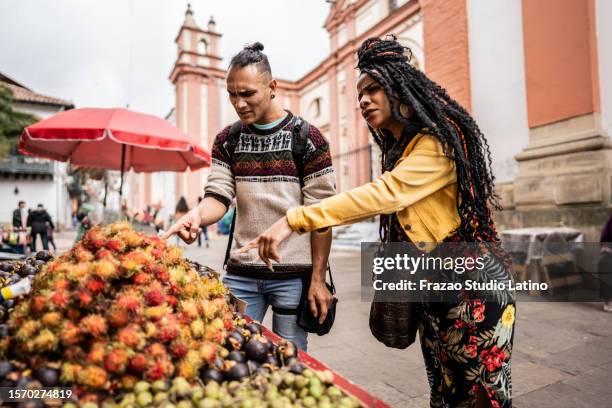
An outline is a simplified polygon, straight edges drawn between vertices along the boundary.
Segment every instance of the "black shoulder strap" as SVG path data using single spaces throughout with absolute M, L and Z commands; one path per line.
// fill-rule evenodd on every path
M 234 152 L 239 142 L 242 127 L 242 123 L 240 121 L 236 121 L 231 127 L 227 138 L 223 144 L 223 147 L 231 162 L 233 159 Z
M 309 123 L 297 115 L 294 120 L 292 135 L 292 154 L 294 162 L 295 162 L 301 187 L 304 187 L 304 156 L 306 151 L 309 133 Z
M 231 163 L 233 161 L 234 155 L 235 150 L 239 142 L 242 127 L 242 123 L 240 121 L 236 121 L 231 127 L 227 138 L 223 145 L 223 147 Z M 228 240 L 225 257 L 223 265 L 223 268 L 226 269 L 230 256 L 233 239 L 233 235 L 235 227 L 236 215 L 236 209 L 234 209 L 234 212 L 229 233 Z
M 223 265 L 223 269 L 226 270 L 229 260 L 230 256 L 232 243 L 233 239 L 233 235 L 235 227 L 236 217 L 236 208 L 234 208 L 234 213 L 232 217 L 232 220 L 228 238 L 228 243 L 227 245 L 225 257 Z

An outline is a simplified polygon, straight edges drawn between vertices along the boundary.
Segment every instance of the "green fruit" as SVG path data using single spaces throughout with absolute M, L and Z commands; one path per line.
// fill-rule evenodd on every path
M 218 383 L 214 382 L 209 382 L 205 387 L 204 389 L 204 393 L 206 397 L 214 399 L 219 399 L 220 395 L 220 387 Z
M 253 408 L 255 404 L 252 399 L 246 399 L 242 401 L 240 405 L 240 408 Z
M 177 396 L 182 397 L 184 398 L 189 396 L 190 395 L 192 391 L 191 386 L 187 383 L 183 384 L 182 382 L 181 384 L 175 385 L 173 386 L 173 390 Z
M 228 408 L 233 407 L 234 404 L 233 399 L 230 395 L 225 394 L 220 397 L 220 402 L 222 407 L 224 408 Z
M 92 402 L 88 402 L 81 405 L 81 408 L 98 408 L 98 405 L 96 403 Z
M 293 383 L 294 388 L 299 389 L 297 390 L 304 388 L 308 383 L 308 379 L 305 377 L 300 375 L 295 377 L 294 384 Z
M 327 395 L 332 398 L 339 398 L 343 396 L 343 395 L 342 391 L 338 388 L 334 386 L 331 386 L 327 388 Z
M 282 381 L 285 385 L 290 386 L 292 385 L 295 380 L 295 376 L 293 373 L 287 372 L 285 373 L 284 373 L 282 377 Z
M 101 408 L 114 408 L 118 407 L 118 405 L 114 400 L 108 399 L 103 402 Z
M 164 392 L 159 392 L 155 394 L 154 399 L 154 403 L 156 404 L 160 404 L 168 400 L 168 394 Z
M 193 389 L 191 394 L 191 398 L 194 403 L 196 403 L 201 400 L 205 397 L 205 393 L 204 389 L 200 387 L 197 387 Z
M 198 408 L 217 408 L 221 407 L 221 403 L 217 400 L 210 398 L 207 397 L 199 401 L 198 405 Z
M 163 403 L 160 407 L 161 408 L 176 408 L 175 404 L 174 404 L 171 402 L 167 402 Z
M 131 393 L 129 393 L 124 395 L 120 403 L 120 407 L 126 407 L 131 404 L 133 404 L 136 402 L 136 398 L 135 394 Z
M 269 402 L 271 403 L 272 402 L 279 396 L 278 390 L 274 388 L 271 388 L 267 390 L 265 394 L 265 399 Z
M 351 408 L 358 407 L 359 405 L 357 401 L 349 397 L 345 397 L 338 401 L 338 407 L 343 408 Z
M 151 405 L 153 401 L 153 397 L 151 393 L 147 391 L 146 391 L 139 393 L 137 396 L 137 402 L 140 407 L 145 407 Z
M 312 397 L 319 399 L 323 394 L 324 390 L 322 386 L 320 385 L 315 384 L 311 384 L 309 388 L 309 392 Z
M 317 405 L 317 401 L 314 397 L 308 396 L 302 399 L 302 403 L 304 406 L 309 408 L 318 406 Z
M 138 394 L 142 392 L 149 391 L 151 385 L 147 382 L 144 381 L 140 381 L 136 383 L 133 389 L 134 393 Z
M 333 408 L 333 404 L 329 401 L 319 401 L 317 408 Z
M 153 390 L 153 391 L 157 392 L 162 391 L 167 391 L 169 388 L 169 384 L 167 381 L 163 380 L 158 380 L 154 382 L 153 382 L 151 386 Z
M 299 390 L 299 396 L 300 398 L 304 398 L 308 396 L 309 394 L 309 388 L 303 388 Z
M 68 402 L 64 404 L 63 403 L 62 408 L 77 408 L 79 407 L 75 404 L 70 402 Z

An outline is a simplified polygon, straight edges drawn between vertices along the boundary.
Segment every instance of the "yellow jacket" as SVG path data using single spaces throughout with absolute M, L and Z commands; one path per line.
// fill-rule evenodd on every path
M 300 233 L 356 222 L 381 214 L 389 214 L 396 213 L 399 221 L 410 240 L 425 250 L 431 250 L 460 226 L 460 219 L 457 209 L 457 188 L 455 162 L 444 155 L 442 144 L 434 137 L 420 132 L 413 138 L 392 170 L 384 173 L 380 178 L 367 184 L 322 200 L 318 204 L 298 207 L 287 212 L 288 222 L 293 230 Z

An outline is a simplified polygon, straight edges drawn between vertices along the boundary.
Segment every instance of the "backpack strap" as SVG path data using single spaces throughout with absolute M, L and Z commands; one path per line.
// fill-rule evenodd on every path
M 228 238 L 228 243 L 227 245 L 225 257 L 223 265 L 223 269 L 226 270 L 230 258 L 231 248 L 233 240 L 233 235 L 235 227 L 236 217 L 236 210 L 234 207 L 234 213 L 232 217 L 232 220 Z
M 242 127 L 242 123 L 240 121 L 236 121 L 231 127 L 227 138 L 222 146 L 230 161 L 230 165 L 233 160 L 233 156 L 236 148 L 239 142 Z
M 294 119 L 292 134 L 292 155 L 297 169 L 299 181 L 302 188 L 304 187 L 304 164 L 303 160 L 306 152 L 307 143 L 309 135 L 309 123 L 297 115 Z

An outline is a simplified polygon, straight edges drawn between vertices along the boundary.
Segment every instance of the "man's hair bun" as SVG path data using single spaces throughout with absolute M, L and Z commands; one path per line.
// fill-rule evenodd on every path
M 260 52 L 264 50 L 264 45 L 260 42 L 256 42 L 245 46 L 244 48 L 248 50 Z

